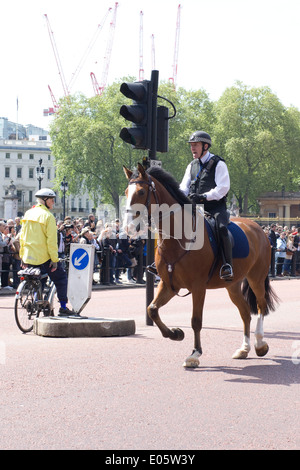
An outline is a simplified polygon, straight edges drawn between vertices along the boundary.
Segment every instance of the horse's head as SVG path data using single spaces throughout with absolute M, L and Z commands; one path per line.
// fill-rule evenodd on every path
M 157 203 L 157 198 L 155 184 L 142 165 L 139 162 L 137 169 L 133 171 L 125 167 L 123 167 L 124 172 L 128 180 L 128 186 L 125 192 L 127 198 L 126 209 L 126 222 L 127 228 L 133 222 L 136 226 L 142 221 L 149 220 L 151 213 L 151 203 Z

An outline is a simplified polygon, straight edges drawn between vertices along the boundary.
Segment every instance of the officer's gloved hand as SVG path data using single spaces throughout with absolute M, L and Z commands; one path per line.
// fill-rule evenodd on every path
M 194 204 L 203 204 L 207 200 L 207 196 L 204 194 L 191 193 L 190 198 Z

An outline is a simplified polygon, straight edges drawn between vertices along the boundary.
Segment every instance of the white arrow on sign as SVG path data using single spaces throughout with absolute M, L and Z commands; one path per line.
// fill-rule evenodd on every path
M 84 252 L 84 254 L 78 258 L 75 258 L 74 262 L 74 266 L 80 266 L 83 259 L 87 254 L 87 252 Z

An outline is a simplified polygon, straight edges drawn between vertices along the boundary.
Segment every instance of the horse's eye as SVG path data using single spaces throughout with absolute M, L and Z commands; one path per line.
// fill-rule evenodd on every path
M 145 194 L 145 190 L 144 189 L 140 189 L 138 192 L 139 197 L 140 196 L 143 196 Z

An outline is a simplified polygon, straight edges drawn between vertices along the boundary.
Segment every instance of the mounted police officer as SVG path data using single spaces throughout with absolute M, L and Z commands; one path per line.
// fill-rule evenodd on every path
M 212 143 L 210 135 L 203 131 L 196 131 L 191 136 L 189 140 L 193 157 L 193 161 L 188 166 L 184 176 L 180 185 L 180 189 L 187 195 L 188 195 L 194 204 L 203 204 L 205 210 L 215 217 L 223 255 L 223 264 L 220 271 L 220 278 L 226 280 L 233 280 L 232 259 L 232 247 L 228 232 L 227 226 L 229 222 L 229 218 L 226 206 L 226 197 L 230 188 L 230 180 L 227 166 L 223 158 L 209 152 Z

